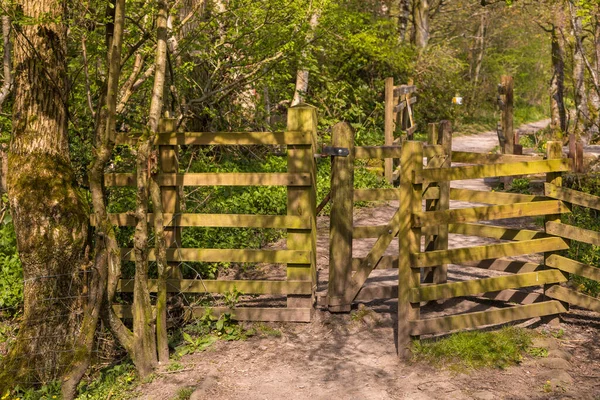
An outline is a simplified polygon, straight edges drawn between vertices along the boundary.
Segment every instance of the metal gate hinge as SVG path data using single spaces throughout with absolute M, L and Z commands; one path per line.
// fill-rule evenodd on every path
M 319 157 L 322 158 L 331 156 L 332 157 L 348 157 L 350 152 L 348 148 L 340 147 L 336 147 L 324 146 L 322 149 L 320 154 L 315 154 L 315 157 Z

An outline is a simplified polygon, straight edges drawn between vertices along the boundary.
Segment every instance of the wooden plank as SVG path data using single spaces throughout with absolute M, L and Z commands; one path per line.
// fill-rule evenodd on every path
M 584 207 L 600 210 L 600 197 L 589 194 L 566 188 L 559 187 L 551 183 L 545 183 L 545 192 L 546 196 L 564 201 L 570 203 Z
M 477 165 L 435 169 L 424 169 L 421 175 L 415 175 L 415 182 L 432 181 L 437 182 L 451 180 L 461 180 L 491 177 L 510 176 L 568 171 L 570 170 L 570 159 L 557 159 L 552 160 L 521 162 L 497 164 Z
M 167 250 L 167 260 L 172 261 L 215 262 L 279 263 L 298 263 L 300 264 L 309 263 L 311 259 L 311 251 L 303 250 L 265 250 L 243 249 L 207 249 L 185 248 L 171 248 Z M 134 261 L 133 249 L 129 248 L 121 248 L 121 258 L 126 261 Z M 156 261 L 154 249 L 149 249 L 149 261 Z
M 551 200 L 547 197 L 534 195 L 529 195 L 513 193 L 495 192 L 487 192 L 468 189 L 450 188 L 450 196 L 451 200 L 466 201 L 466 202 L 492 204 L 500 205 L 505 204 L 522 203 L 538 201 Z
M 413 321 L 411 323 L 411 334 L 415 335 L 430 334 L 473 328 L 489 325 L 495 325 L 513 321 L 523 320 L 538 317 L 566 312 L 565 308 L 559 301 L 546 301 L 533 304 L 486 311 L 463 314 Z
M 397 268 L 398 256 L 382 256 L 377 264 L 376 269 L 388 269 Z M 361 258 L 352 258 L 352 267 L 353 271 L 359 270 L 361 263 L 366 259 L 363 257 Z
M 311 175 L 306 173 L 186 173 L 184 174 L 160 174 L 157 179 L 160 186 L 297 186 L 311 186 L 312 182 Z M 125 173 L 109 173 L 104 176 L 106 186 L 136 186 L 135 174 Z
M 410 290 L 420 286 L 420 270 L 412 268 L 412 259 L 409 255 L 420 252 L 421 242 L 421 233 L 419 228 L 414 229 L 410 215 L 422 209 L 422 185 L 414 184 L 411 179 L 414 174 L 420 174 L 423 168 L 423 144 L 415 141 L 407 141 L 404 145 L 404 150 L 400 160 L 401 161 L 399 190 L 401 199 L 397 215 L 397 228 L 396 232 L 399 237 L 398 244 L 398 310 L 397 347 L 399 356 L 406 359 L 412 356 L 410 349 L 411 341 L 410 336 L 411 332 L 410 321 L 420 319 L 420 303 L 410 303 Z
M 426 200 L 438 200 L 440 197 L 440 188 L 436 186 L 428 186 L 424 191 L 422 195 L 422 198 Z
M 375 226 L 357 226 L 353 227 L 352 232 L 352 238 L 357 239 L 372 238 L 376 238 L 385 233 L 389 230 L 388 225 L 377 225 Z
M 274 132 L 241 132 L 169 132 L 159 133 L 154 143 L 156 145 L 287 145 L 309 145 L 313 142 L 309 133 L 300 131 Z M 137 145 L 138 137 L 125 134 L 119 134 L 116 138 L 116 145 Z
M 355 134 L 353 128 L 347 122 L 340 122 L 332 127 L 332 145 L 336 147 L 344 147 L 350 149 L 350 155 L 346 157 L 334 157 L 332 161 L 331 183 L 332 203 L 330 217 L 329 242 L 330 240 L 329 254 L 328 309 L 332 312 L 351 311 L 351 302 L 346 301 L 344 296 L 347 286 L 352 278 L 352 250 L 353 228 L 353 199 L 354 177 L 354 138 Z
M 286 241 L 287 248 L 291 250 L 307 251 L 311 254 L 308 262 L 300 262 L 294 261 L 287 264 L 286 275 L 288 281 L 301 280 L 311 280 L 315 289 L 317 282 L 316 259 L 316 208 L 317 204 L 316 195 L 316 164 L 314 156 L 316 152 L 317 128 L 317 117 L 315 107 L 303 104 L 289 108 L 287 115 L 287 131 L 301 131 L 310 132 L 312 146 L 288 146 L 287 169 L 289 173 L 299 173 L 311 177 L 311 185 L 300 187 L 288 184 L 287 191 L 287 215 L 301 217 L 311 220 L 311 229 L 288 229 Z M 311 308 L 313 303 L 312 296 L 290 295 L 286 299 L 288 308 Z
M 405 130 L 406 134 L 408 137 L 412 137 L 413 133 L 417 130 L 418 126 L 417 125 L 413 125 Z
M 234 288 L 244 294 L 270 294 L 274 295 L 295 294 L 311 294 L 312 286 L 311 281 L 279 281 L 257 280 L 219 280 L 197 279 L 167 279 L 167 286 L 168 292 L 191 293 L 224 293 L 231 292 Z M 117 292 L 133 292 L 134 284 L 134 279 L 120 279 L 118 285 Z M 157 288 L 157 279 L 149 279 L 148 284 L 150 293 L 156 292 Z
M 411 255 L 411 259 L 414 267 L 428 267 L 440 264 L 449 263 L 459 264 L 463 262 L 513 256 L 568 249 L 569 245 L 562 238 L 554 237 L 540 239 L 487 245 L 436 251 L 416 253 Z
M 443 145 L 437 144 L 425 144 L 423 147 L 423 153 L 424 157 L 429 159 L 435 157 L 445 157 L 443 158 L 449 157 L 447 151 Z
M 392 76 L 385 79 L 385 89 L 384 112 L 384 143 L 386 146 L 390 146 L 394 144 L 394 133 L 396 129 L 396 124 L 393 111 L 394 105 L 394 80 Z M 384 175 L 388 183 L 393 183 L 393 158 L 386 158 L 384 162 Z
M 491 292 L 480 295 L 477 297 L 483 297 L 490 300 L 498 301 L 508 303 L 513 303 L 520 304 L 524 305 L 537 303 L 545 300 L 543 293 L 528 292 L 517 290 L 508 289 L 500 291 Z
M 600 268 L 591 266 L 577 261 L 566 258 L 557 254 L 553 254 L 548 257 L 546 261 L 546 265 L 559 269 L 559 270 L 577 275 L 593 280 L 600 281 Z
M 495 291 L 540 285 L 550 283 L 566 282 L 567 278 L 558 270 L 547 270 L 536 272 L 503 276 L 434 285 L 422 286 L 411 290 L 411 300 L 412 302 L 437 300 L 478 294 Z
M 545 291 L 546 295 L 552 298 L 596 312 L 600 312 L 600 299 L 590 296 L 584 294 L 571 289 L 570 289 L 556 285 Z
M 524 155 L 502 154 L 480 153 L 460 151 L 452 151 L 452 162 L 475 164 L 484 164 L 507 163 L 521 162 L 538 161 L 543 160 L 543 157 L 532 155 Z
M 542 231 L 538 231 L 523 229 L 521 230 L 483 224 L 467 223 L 457 223 L 455 224 L 450 224 L 449 229 L 450 233 L 465 235 L 498 239 L 519 241 L 520 240 L 528 240 L 546 237 L 548 236 Z
M 242 321 L 286 322 L 310 322 L 313 312 L 313 308 L 260 308 L 240 307 L 233 309 L 225 307 L 212 307 L 211 312 L 216 316 L 225 313 L 230 313 L 235 320 Z M 127 305 L 113 305 L 114 312 L 121 318 L 132 318 L 131 306 Z M 202 317 L 206 311 L 206 307 L 193 307 L 193 315 L 196 317 Z
M 393 111 L 394 113 L 398 113 L 404 110 L 407 106 L 407 102 L 408 101 L 404 100 L 402 101 L 394 107 Z M 416 103 L 417 101 L 417 97 L 412 97 L 408 99 L 409 104 L 411 105 Z
M 492 270 L 497 271 L 513 273 L 515 274 L 545 270 L 546 269 L 545 265 L 523 261 L 507 259 L 495 258 L 493 259 L 488 259 L 479 261 L 461 262 L 461 266 Z
M 399 158 L 401 153 L 401 146 L 391 145 L 387 145 L 385 146 L 360 146 L 354 148 L 354 155 L 355 159 L 372 159 L 395 158 Z
M 398 294 L 398 285 L 391 285 L 389 286 L 366 286 L 362 288 L 356 297 L 354 301 L 360 301 L 367 302 L 375 300 L 383 300 L 397 298 Z
M 600 246 L 600 232 L 585 229 L 570 225 L 552 221 L 548 221 L 545 225 L 546 227 L 546 232 L 553 235 L 586 243 L 591 244 L 596 246 Z
M 354 189 L 353 194 L 355 202 L 360 201 L 388 201 L 399 200 L 398 193 L 399 195 L 398 189 L 393 188 L 381 188 L 379 189 Z
M 400 85 L 398 86 L 393 87 L 393 92 L 394 96 L 399 96 L 407 94 L 413 93 L 417 90 L 415 85 Z
M 505 205 L 498 205 L 467 208 L 437 211 L 418 212 L 413 215 L 413 223 L 417 226 L 422 226 L 439 225 L 448 223 L 471 222 L 532 216 L 545 215 L 555 213 L 570 213 L 569 209 L 563 202 L 555 200 L 554 200 L 527 203 L 517 203 Z
M 165 226 L 188 227 L 223 227 L 258 228 L 289 229 L 310 229 L 312 225 L 310 219 L 298 216 L 278 215 L 229 214 L 180 214 L 164 213 Z M 128 213 L 121 213 L 119 214 L 109 214 L 109 219 L 112 224 L 120 226 L 135 226 L 136 222 L 135 216 Z M 149 224 L 154 222 L 154 214 L 149 212 L 148 217 Z M 92 226 L 96 225 L 93 214 L 90 218 Z

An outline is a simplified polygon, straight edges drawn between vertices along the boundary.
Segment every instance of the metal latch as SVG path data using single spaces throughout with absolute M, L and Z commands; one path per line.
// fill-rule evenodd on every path
M 348 148 L 340 147 L 323 146 L 323 147 L 320 154 L 315 154 L 315 157 L 318 157 L 323 158 L 331 156 L 332 157 L 348 157 L 350 152 Z

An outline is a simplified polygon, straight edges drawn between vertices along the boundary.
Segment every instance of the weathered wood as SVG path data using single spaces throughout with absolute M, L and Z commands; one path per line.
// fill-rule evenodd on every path
M 394 133 L 396 129 L 396 125 L 394 115 L 394 94 L 395 90 L 394 85 L 394 79 L 390 77 L 385 79 L 385 92 L 384 115 L 384 142 L 386 146 L 392 146 L 394 143 Z M 384 162 L 384 174 L 385 178 L 389 183 L 393 183 L 393 158 L 386 158 Z
M 154 144 L 157 145 L 304 145 L 309 145 L 313 142 L 310 133 L 299 131 L 289 131 L 285 132 L 166 132 L 158 134 Z M 119 134 L 116 138 L 116 144 L 121 145 L 134 145 L 138 142 L 138 137 L 126 134 Z
M 563 188 L 548 182 L 545 185 L 545 192 L 546 196 L 564 201 L 570 203 L 584 207 L 600 210 L 600 197 L 589 194 L 566 188 Z
M 400 160 L 401 164 L 401 171 L 399 188 L 401 201 L 399 203 L 399 208 L 397 213 L 398 255 L 398 319 L 397 342 L 398 353 L 400 357 L 407 358 L 411 356 L 410 346 L 411 342 L 411 328 L 410 321 L 420 319 L 420 303 L 410 303 L 410 294 L 412 289 L 420 287 L 420 269 L 412 269 L 412 262 L 411 255 L 420 251 L 421 241 L 420 229 L 414 229 L 411 222 L 411 214 L 420 211 L 422 207 L 422 186 L 412 182 L 412 178 L 415 173 L 420 174 L 423 168 L 423 143 L 408 141 L 404 145 L 403 152 Z
M 565 272 L 570 273 L 584 277 L 593 280 L 600 281 L 600 268 L 591 266 L 577 261 L 566 258 L 557 254 L 553 254 L 548 256 L 546 260 L 546 265 L 555 268 L 559 269 Z
M 401 146 L 393 145 L 388 145 L 384 146 L 360 146 L 354 148 L 354 155 L 355 159 L 382 159 L 399 158 L 401 153 Z
M 332 204 L 330 216 L 330 226 L 329 239 L 330 243 L 329 256 L 328 309 L 332 312 L 345 312 L 350 311 L 352 303 L 347 301 L 344 295 L 347 287 L 352 277 L 352 255 L 353 221 L 354 154 L 354 129 L 347 123 L 341 122 L 332 127 L 332 146 L 337 147 L 344 147 L 350 149 L 350 155 L 346 157 L 334 157 L 332 163 L 331 182 Z
M 269 263 L 288 263 L 309 264 L 311 259 L 311 251 L 307 250 L 265 250 L 243 249 L 208 249 L 186 248 L 171 248 L 167 250 L 167 260 L 172 261 L 216 262 L 228 262 Z M 134 261 L 133 249 L 129 248 L 121 248 L 121 255 L 122 259 L 128 261 Z M 152 262 L 156 260 L 154 249 L 149 249 L 148 259 Z
M 517 203 L 505 205 L 498 205 L 439 211 L 434 211 L 418 212 L 413 215 L 413 221 L 416 226 L 423 226 L 437 225 L 449 223 L 470 222 L 530 216 L 546 215 L 552 213 L 570 213 L 569 209 L 563 202 L 554 200 L 529 203 Z
M 557 159 L 562 157 L 562 143 L 558 141 L 550 141 L 546 143 L 546 156 L 548 160 Z M 559 172 L 553 172 L 546 175 L 546 183 L 553 185 L 556 187 L 562 186 L 562 174 Z M 560 223 L 561 221 L 561 215 L 558 213 L 548 213 L 544 218 L 545 223 L 551 222 Z M 554 325 L 558 325 L 560 321 L 557 315 L 545 318 L 544 322 Z M 548 265 L 547 259 L 555 253 L 552 251 L 548 251 L 544 253 L 544 264 Z M 544 292 L 556 285 L 549 284 L 551 285 L 545 285 Z M 568 310 L 568 304 L 564 302 L 563 306 Z
M 532 155 L 523 155 L 503 154 L 481 153 L 461 151 L 452 151 L 452 162 L 475 164 L 488 164 L 503 163 L 526 162 L 543 160 L 543 157 Z
M 450 233 L 472 236 L 518 241 L 523 240 L 528 240 L 546 237 L 548 236 L 545 232 L 523 229 L 521 230 L 483 224 L 465 223 L 458 223 L 456 224 L 450 224 L 449 229 Z
M 501 84 L 503 88 L 503 98 L 504 102 L 502 109 L 502 128 L 505 138 L 505 142 L 503 152 L 506 154 L 514 154 L 514 148 L 515 142 L 513 122 L 514 81 L 513 76 L 502 76 L 501 80 Z
M 225 307 L 212 307 L 211 312 L 216 316 L 226 313 L 230 313 L 233 319 L 240 321 L 253 321 L 276 322 L 310 322 L 312 317 L 313 312 L 313 308 L 259 308 L 249 307 L 245 308 L 241 307 L 232 309 Z M 112 305 L 116 315 L 122 318 L 132 318 L 131 310 L 131 306 L 121 305 Z M 206 311 L 206 307 L 194 307 L 192 311 L 195 317 L 202 317 Z
M 580 307 L 596 312 L 600 312 L 600 299 L 590 296 L 584 294 L 571 289 L 555 285 L 546 290 L 545 294 L 549 297 Z
M 411 334 L 415 335 L 430 334 L 480 327 L 488 325 L 495 325 L 504 323 L 566 312 L 565 308 L 559 301 L 548 301 L 527 305 L 517 306 L 500 309 L 435 318 L 413 321 L 411 323 Z
M 527 292 L 517 290 L 507 289 L 502 291 L 492 292 L 487 293 L 477 296 L 486 298 L 490 300 L 499 301 L 507 303 L 512 303 L 524 305 L 537 303 L 545 300 L 543 293 Z
M 380 300 L 393 299 L 397 298 L 398 294 L 398 285 L 393 285 L 387 286 L 366 286 L 362 288 L 354 300 L 358 301 L 369 302 L 369 301 Z
M 397 268 L 398 255 L 394 256 L 382 256 L 374 269 L 386 269 Z M 366 258 L 362 257 L 360 258 L 352 258 L 352 268 L 354 272 L 359 269 L 361 264 Z
M 354 201 L 386 201 L 399 200 L 398 193 L 399 193 L 397 189 L 381 188 L 383 189 L 354 189 Z
M 461 265 L 468 267 L 478 268 L 511 273 L 515 274 L 545 270 L 545 265 L 522 261 L 515 260 L 494 258 L 495 259 L 489 259 L 478 261 L 462 262 Z
M 417 102 L 417 98 L 415 97 L 414 97 L 407 99 L 402 101 L 394 107 L 393 112 L 396 113 L 402 112 L 407 106 L 407 100 L 408 100 L 409 104 L 411 105 L 416 103 Z
M 503 276 L 434 285 L 422 286 L 411 290 L 411 302 L 428 301 L 472 295 L 501 290 L 541 285 L 547 283 L 551 283 L 566 282 L 567 280 L 561 272 L 556 270 L 548 270 L 536 272 Z
M 551 200 L 548 197 L 513 193 L 493 192 L 487 192 L 468 189 L 450 188 L 450 199 L 475 203 L 496 204 L 498 205 L 505 204 L 522 203 L 547 200 Z
M 270 294 L 274 295 L 295 294 L 311 294 L 312 284 L 310 281 L 279 281 L 257 280 L 219 280 L 197 279 L 167 279 L 167 289 L 169 292 L 182 293 L 225 293 L 230 292 L 235 289 L 244 294 Z M 133 292 L 134 281 L 131 279 L 120 279 L 117 291 L 122 292 Z M 157 280 L 149 278 L 148 283 L 149 292 L 157 292 Z
M 304 173 L 187 173 L 183 174 L 160 174 L 157 179 L 160 186 L 311 186 L 313 181 L 310 174 Z M 105 186 L 136 186 L 135 178 L 135 174 L 125 173 L 109 173 L 105 175 Z
M 586 243 L 591 244 L 596 246 L 600 246 L 600 232 L 589 230 L 558 222 L 548 221 L 545 225 L 547 233 L 553 235 Z
M 562 250 L 568 249 L 569 245 L 562 238 L 554 237 L 540 239 L 487 245 L 445 250 L 426 252 L 411 254 L 411 259 L 414 267 L 428 267 L 440 264 L 449 263 L 457 263 L 495 258 Z
M 310 219 L 300 216 L 278 215 L 231 214 L 180 214 L 164 213 L 165 226 L 186 227 L 231 227 L 287 229 L 310 229 L 312 225 Z M 109 219 L 112 224 L 120 226 L 136 226 L 135 216 L 127 213 L 109 214 Z M 154 214 L 148 213 L 148 223 L 152 223 L 154 219 Z M 91 219 L 91 224 L 95 226 L 95 221 L 92 214 Z
M 422 174 L 415 176 L 415 182 L 432 181 L 441 182 L 439 181 L 459 180 L 474 179 L 490 177 L 510 176 L 530 174 L 570 171 L 570 159 L 556 159 L 551 160 L 494 164 L 454 167 L 450 168 L 428 169 L 423 170 Z
M 352 232 L 352 236 L 354 239 L 375 238 L 380 236 L 388 231 L 388 225 L 378 225 L 374 226 L 357 226 L 353 227 Z
M 422 197 L 423 199 L 428 200 L 436 200 L 440 198 L 440 191 L 439 187 L 429 186 L 423 191 Z
M 311 254 L 309 262 L 305 263 L 292 262 L 287 265 L 286 275 L 288 281 L 300 280 L 304 281 L 308 280 L 313 283 L 313 290 L 316 289 L 317 280 L 316 263 L 316 165 L 314 157 L 316 151 L 317 129 L 317 123 L 316 108 L 303 104 L 289 108 L 287 119 L 287 130 L 309 132 L 312 143 L 308 146 L 288 146 L 288 160 L 287 164 L 289 173 L 298 173 L 310 177 L 311 185 L 300 187 L 288 184 L 287 209 L 287 214 L 311 221 L 311 229 L 287 229 L 287 248 L 291 250 L 309 251 Z M 288 296 L 287 301 L 288 308 L 312 308 L 314 292 L 312 296 Z
M 439 166 L 441 168 L 451 168 L 452 128 L 450 121 L 445 120 L 440 122 L 438 130 L 438 134 L 437 143 L 431 144 L 441 144 L 444 150 L 445 155 Z M 450 206 L 450 181 L 437 182 L 439 189 L 439 198 L 436 202 L 435 209 L 439 211 L 449 210 Z M 447 250 L 449 245 L 449 228 L 448 224 L 443 224 L 438 226 L 438 233 L 434 236 L 433 250 Z M 433 270 L 433 283 L 443 283 L 447 282 L 447 278 L 448 264 L 442 264 L 437 266 Z
M 393 87 L 393 93 L 395 96 L 399 96 L 408 94 L 413 93 L 416 91 L 416 86 L 412 85 L 401 85 Z M 387 78 L 390 79 L 392 78 Z

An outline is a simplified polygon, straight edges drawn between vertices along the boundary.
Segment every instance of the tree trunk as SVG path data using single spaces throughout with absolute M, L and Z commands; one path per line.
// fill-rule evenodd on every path
M 395 18 L 397 21 L 398 43 L 404 43 L 406 39 L 406 35 L 408 28 L 409 19 L 410 11 L 410 0 L 392 0 L 390 8 L 390 17 Z
M 304 66 L 298 69 L 296 77 L 296 82 L 294 95 L 291 106 L 294 106 L 304 102 L 304 97 L 308 90 L 309 76 L 309 72 Z M 320 14 L 320 10 L 316 10 L 311 16 L 309 24 L 309 29 L 305 41 L 307 45 L 313 40 L 315 30 L 318 24 Z M 301 57 L 301 62 L 305 61 L 308 55 L 307 50 L 303 49 Z
M 3 67 L 4 79 L 2 87 L 0 89 L 0 110 L 8 97 L 12 91 L 13 84 L 12 63 L 12 43 L 11 39 L 12 33 L 12 27 L 10 17 L 5 15 L 6 16 L 2 16 L 2 25 L 3 47 L 4 51 L 3 58 Z
M 429 37 L 429 0 L 415 0 L 413 7 L 413 17 L 414 33 L 413 44 L 419 49 L 424 49 L 428 45 Z
M 585 137 L 587 128 L 590 124 L 590 118 L 588 104 L 588 99 L 585 81 L 585 64 L 583 50 L 583 30 L 581 17 L 577 15 L 577 11 L 571 3 L 569 5 L 570 9 L 572 26 L 575 43 L 573 57 L 573 68 L 574 94 L 576 109 L 575 125 L 574 127 L 577 133 Z
M 550 31 L 551 37 L 551 50 L 553 73 L 550 84 L 551 119 L 551 127 L 555 130 L 559 130 L 566 133 L 566 113 L 564 101 L 564 66 L 565 68 L 563 40 L 557 32 L 558 28 L 555 24 Z
M 112 304 L 112 299 L 105 298 L 109 270 L 108 265 L 116 265 L 120 271 L 120 254 L 114 230 L 108 219 L 103 182 L 104 169 L 109 160 L 114 144 L 113 140 L 116 122 L 116 112 L 118 85 L 119 79 L 125 15 L 125 0 L 117 0 L 113 6 L 115 10 L 112 30 L 106 33 L 112 38 L 107 38 L 109 49 L 107 57 L 108 71 L 108 81 L 100 100 L 100 107 L 96 114 L 95 150 L 96 158 L 91 162 L 89 178 L 93 209 L 96 221 L 94 274 L 89 285 L 89 298 L 83 313 L 84 317 L 78 342 L 81 357 L 74 363 L 71 370 L 63 377 L 62 390 L 63 400 L 75 398 L 77 386 L 90 364 L 94 338 L 103 303 Z M 125 348 L 131 347 L 129 343 L 124 343 Z
M 84 284 L 81 272 L 85 262 L 84 251 L 88 235 L 88 212 L 83 194 L 76 188 L 74 175 L 70 162 L 67 131 L 67 110 L 66 27 L 58 21 L 64 21 L 66 3 L 55 0 L 21 0 L 18 5 L 30 23 L 21 26 L 15 48 L 15 102 L 13 106 L 13 133 L 8 160 L 9 168 L 7 183 L 10 204 L 24 276 L 24 315 L 19 333 L 0 374 L 0 393 L 17 385 L 24 386 L 57 380 L 78 356 L 73 338 L 78 336 Z
M 470 105 L 471 111 L 475 105 L 476 93 L 480 78 L 481 69 L 485 51 L 485 39 L 487 27 L 487 13 L 482 13 L 478 30 L 475 42 L 475 50 L 472 52 L 477 55 L 473 57 L 473 61 L 471 65 L 471 80 L 473 88 Z

